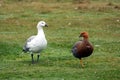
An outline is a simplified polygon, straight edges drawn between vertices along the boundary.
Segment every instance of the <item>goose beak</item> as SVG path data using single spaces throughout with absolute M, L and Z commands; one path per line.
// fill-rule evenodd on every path
M 81 35 L 80 35 L 79 38 L 83 36 Z
M 48 27 L 47 23 L 45 26 L 46 27 Z

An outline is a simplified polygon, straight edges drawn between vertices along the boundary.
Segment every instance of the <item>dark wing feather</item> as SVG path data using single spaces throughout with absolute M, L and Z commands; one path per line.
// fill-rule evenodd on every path
M 78 52 L 78 46 L 81 45 L 82 41 L 79 41 L 75 43 L 72 49 L 72 53 L 75 54 Z
M 32 41 L 35 37 L 36 36 L 32 36 L 28 38 L 24 46 L 23 47 L 23 52 L 25 52 L 29 51 L 29 47 L 27 47 L 27 43 Z

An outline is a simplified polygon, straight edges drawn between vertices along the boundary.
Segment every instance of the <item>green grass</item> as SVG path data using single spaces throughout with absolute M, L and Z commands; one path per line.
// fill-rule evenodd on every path
M 25 0 L 27 1 L 21 0 L 2 0 L 0 3 L 0 80 L 119 80 L 120 78 L 120 5 L 120 0 L 91 0 L 90 3 L 85 2 L 83 3 L 76 3 L 72 0 L 53 0 L 49 1 L 45 0 Z M 37 21 L 44 20 L 48 23 L 49 27 L 44 29 L 48 42 L 48 46 L 41 54 L 39 63 L 35 64 L 31 64 L 31 59 L 30 54 L 22 54 L 22 47 L 28 37 L 32 35 L 37 33 L 36 27 Z M 86 68 L 82 68 L 79 63 L 79 60 L 72 56 L 71 49 L 74 43 L 79 40 L 78 36 L 81 31 L 85 31 L 89 32 L 90 38 L 89 40 L 93 43 L 94 47 L 94 53 L 90 57 L 83 59 Z M 35 59 L 38 56 L 34 55 Z

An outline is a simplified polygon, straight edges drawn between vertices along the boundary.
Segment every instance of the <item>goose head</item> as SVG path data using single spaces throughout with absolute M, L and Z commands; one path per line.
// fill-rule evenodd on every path
M 38 21 L 37 28 L 45 27 L 49 27 L 48 26 L 45 21 L 40 21 L 39 23 Z
M 81 32 L 79 37 L 84 37 L 82 38 L 87 39 L 88 37 L 88 33 L 86 32 Z

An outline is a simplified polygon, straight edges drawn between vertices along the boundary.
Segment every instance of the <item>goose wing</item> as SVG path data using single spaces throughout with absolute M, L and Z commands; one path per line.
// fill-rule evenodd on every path
M 24 46 L 23 47 L 23 51 L 25 52 L 29 51 L 29 46 L 28 48 L 27 43 L 32 41 L 36 36 L 32 36 L 28 38 Z

